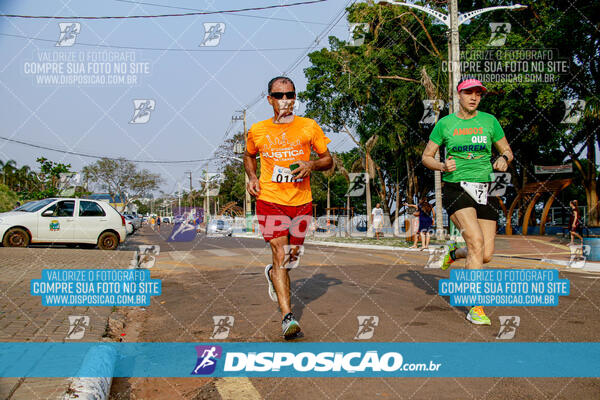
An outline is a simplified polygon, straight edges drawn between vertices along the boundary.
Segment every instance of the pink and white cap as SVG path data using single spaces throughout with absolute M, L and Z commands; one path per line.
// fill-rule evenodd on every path
M 480 87 L 484 92 L 488 90 L 487 89 L 479 80 L 473 78 L 469 78 L 464 80 L 459 83 L 457 87 L 457 91 L 459 92 L 463 90 L 476 87 Z

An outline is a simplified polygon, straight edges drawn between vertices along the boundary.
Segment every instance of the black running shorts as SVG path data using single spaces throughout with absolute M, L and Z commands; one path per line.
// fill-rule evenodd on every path
M 460 185 L 460 183 L 444 182 L 442 189 L 442 198 L 443 204 L 449 216 L 453 215 L 457 211 L 464 208 L 475 208 L 478 219 L 492 220 L 497 222 L 499 215 L 499 205 L 497 197 L 488 197 L 488 204 L 484 205 L 478 204 Z

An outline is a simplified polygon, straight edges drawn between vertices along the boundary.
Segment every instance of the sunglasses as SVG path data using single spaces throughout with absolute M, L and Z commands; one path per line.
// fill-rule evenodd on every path
M 293 99 L 296 97 L 296 93 L 293 91 L 289 92 L 274 92 L 270 93 L 270 96 L 274 98 L 279 100 L 284 98 L 285 95 L 286 99 Z

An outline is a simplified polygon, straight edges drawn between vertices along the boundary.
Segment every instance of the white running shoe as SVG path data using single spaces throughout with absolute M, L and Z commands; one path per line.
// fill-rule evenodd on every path
M 273 267 L 272 268 L 272 264 L 270 264 L 265 267 L 265 276 L 267 280 L 268 284 L 268 292 L 269 296 L 273 302 L 277 302 L 277 296 L 273 283 L 269 274 L 269 271 L 271 271 Z

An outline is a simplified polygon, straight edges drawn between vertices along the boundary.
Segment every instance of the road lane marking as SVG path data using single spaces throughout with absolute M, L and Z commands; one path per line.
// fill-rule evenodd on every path
M 235 400 L 240 399 L 255 400 L 261 400 L 262 398 L 249 379 L 245 377 L 240 378 L 222 378 L 216 380 L 215 385 L 223 400 Z
M 205 251 L 219 257 L 229 257 L 238 256 L 239 254 L 235 252 L 224 249 L 210 249 Z

